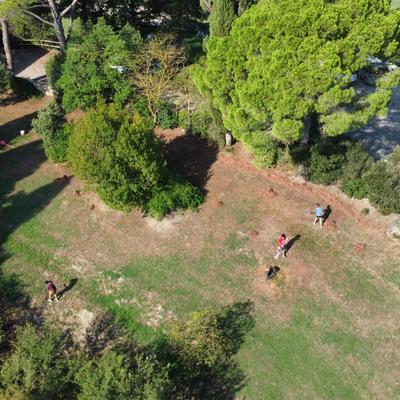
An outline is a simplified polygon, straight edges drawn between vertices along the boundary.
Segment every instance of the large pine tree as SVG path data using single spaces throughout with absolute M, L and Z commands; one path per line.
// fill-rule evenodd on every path
M 233 21 L 235 18 L 235 5 L 233 0 L 214 0 L 212 7 L 212 11 L 210 17 L 210 32 L 211 36 L 222 37 L 228 35 Z

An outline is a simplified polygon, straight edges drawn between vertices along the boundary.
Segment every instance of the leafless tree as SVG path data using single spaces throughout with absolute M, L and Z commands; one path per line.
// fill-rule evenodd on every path
M 183 50 L 174 44 L 174 37 L 170 35 L 164 35 L 162 36 L 157 36 L 151 39 L 144 48 L 141 55 L 141 61 L 139 69 L 134 75 L 135 84 L 146 98 L 149 111 L 155 123 L 161 101 L 166 92 L 171 81 L 183 65 L 185 60 Z

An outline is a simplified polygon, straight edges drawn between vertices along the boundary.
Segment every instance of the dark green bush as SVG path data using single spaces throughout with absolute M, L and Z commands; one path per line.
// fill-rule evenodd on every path
M 58 163 L 65 162 L 67 159 L 67 154 L 69 139 L 73 129 L 72 124 L 66 124 L 65 113 L 59 104 L 54 102 L 49 104 L 41 110 L 38 113 L 37 119 L 33 120 L 32 125 L 36 132 L 42 136 L 46 155 L 52 161 Z
M 312 182 L 327 185 L 333 183 L 338 180 L 341 174 L 342 168 L 346 161 L 346 146 L 342 144 L 327 140 L 328 141 L 322 141 L 311 147 L 310 151 L 311 155 L 307 167 L 309 177 Z
M 76 175 L 92 184 L 103 200 L 113 208 L 129 212 L 133 207 L 144 207 L 164 180 L 166 163 L 163 156 L 161 146 L 154 133 L 152 124 L 138 114 L 129 117 L 126 112 L 113 105 L 106 105 L 102 104 L 95 109 L 89 111 L 83 119 L 79 121 L 70 140 L 69 155 L 73 170 Z
M 204 55 L 203 40 L 203 39 L 197 36 L 193 36 L 195 37 L 188 38 L 183 40 L 183 44 L 187 61 L 189 65 L 194 63 L 198 61 L 198 59 Z
M 283 150 L 280 146 L 277 140 L 272 137 L 272 135 L 259 131 L 257 131 L 250 134 L 244 134 L 241 139 L 244 143 L 249 149 L 254 159 L 256 165 L 261 168 L 268 168 L 272 167 L 276 165 L 283 154 Z
M 182 209 L 196 210 L 204 200 L 204 194 L 197 188 L 188 182 L 186 182 L 178 178 L 171 178 L 170 183 L 157 192 L 148 203 L 146 208 L 148 213 L 153 217 L 160 219 L 169 213 L 175 210 Z
M 163 129 L 172 129 L 177 127 L 178 125 L 178 116 L 177 112 L 173 109 L 173 105 L 165 102 L 163 103 L 162 103 L 157 113 L 157 117 L 156 124 L 159 127 Z
M 201 109 L 191 112 L 186 109 L 179 110 L 178 119 L 178 123 L 180 127 L 196 135 L 203 137 L 207 137 L 214 141 L 215 141 L 215 134 L 210 131 L 210 127 L 212 124 L 212 119 L 210 113 L 205 109 Z M 222 134 L 218 135 L 222 138 Z
M 62 54 L 56 54 L 51 57 L 48 60 L 45 65 L 45 69 L 48 80 L 48 84 L 52 89 L 57 90 L 57 83 L 60 78 L 62 74 L 62 66 L 65 60 L 65 56 Z
M 342 183 L 342 188 L 341 186 L 342 191 L 348 195 L 349 197 L 353 197 L 357 199 L 362 199 L 368 196 L 368 188 L 367 184 L 364 179 L 360 178 L 355 178 L 353 179 L 347 180 Z
M 65 373 L 67 362 L 64 352 L 65 346 L 58 333 L 46 327 L 43 331 L 41 335 L 37 334 L 33 326 L 29 325 L 18 331 L 17 338 L 13 346 L 13 353 L 3 362 L 0 372 L 0 394 L 9 399 L 44 399 L 55 400 L 59 398 L 59 394 L 63 392 L 68 385 L 68 379 Z
M 383 215 L 387 215 L 391 213 L 400 213 L 400 146 L 397 147 L 387 161 L 382 160 L 377 162 L 367 174 L 364 178 L 368 189 L 368 198 L 373 205 L 376 206 Z
M 7 91 L 11 89 L 11 76 L 9 72 L 6 68 L 4 64 L 0 63 L 0 96 L 6 93 Z
M 209 129 L 212 123 L 212 119 L 210 114 L 207 110 L 199 109 L 192 114 L 191 123 L 191 131 L 195 134 L 203 137 L 207 137 L 207 136 L 211 139 L 215 141 L 215 135 L 209 133 L 213 133 Z M 223 135 L 218 135 L 221 136 Z
M 347 148 L 346 151 L 346 163 L 343 165 L 340 178 L 342 183 L 341 188 L 348 196 L 360 199 L 367 197 L 368 192 L 368 188 L 363 178 L 373 166 L 374 162 L 372 158 L 360 142 L 347 141 L 345 143 Z
M 178 113 L 178 126 L 181 128 L 187 130 L 185 131 L 190 131 L 191 125 L 191 115 L 192 113 L 186 109 L 181 109 Z

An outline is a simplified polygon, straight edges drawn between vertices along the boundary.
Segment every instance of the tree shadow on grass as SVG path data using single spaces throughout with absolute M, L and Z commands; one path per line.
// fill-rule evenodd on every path
M 12 141 L 12 140 L 20 135 L 20 131 L 23 130 L 27 133 L 31 130 L 32 126 L 32 120 L 36 118 L 38 112 L 33 112 L 0 125 L 0 140 L 4 140 L 8 143 Z
M 184 135 L 178 136 L 165 144 L 165 151 L 168 165 L 180 175 L 188 179 L 193 184 L 201 189 L 206 194 L 206 185 L 209 179 L 212 175 L 210 169 L 214 162 L 216 161 L 218 153 L 218 147 L 205 139 L 191 134 L 186 134 Z
M 46 159 L 42 148 L 41 141 L 34 141 L 7 151 L 0 154 L 0 265 L 12 256 L 3 246 L 13 232 L 48 206 L 54 198 L 62 191 L 65 186 L 52 182 L 44 185 L 28 193 L 21 191 L 15 193 L 15 185 L 21 180 L 34 173 Z M 24 287 L 17 274 L 7 274 L 0 268 L 0 314 L 3 321 L 3 329 L 7 336 L 12 336 L 14 331 L 13 326 L 22 324 L 28 320 L 35 322 L 41 320 L 42 308 L 30 308 L 30 300 L 24 291 Z

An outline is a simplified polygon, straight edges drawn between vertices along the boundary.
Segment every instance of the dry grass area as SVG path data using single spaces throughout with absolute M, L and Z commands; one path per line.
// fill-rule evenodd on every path
M 232 150 L 218 152 L 200 139 L 184 135 L 179 130 L 158 132 L 167 143 L 168 159 L 178 170 L 207 191 L 207 199 L 197 213 L 180 213 L 158 221 L 145 217 L 138 211 L 126 215 L 109 209 L 74 176 L 67 184 L 54 183 L 54 178 L 71 173 L 65 167 L 52 165 L 45 159 L 39 139 L 32 133 L 18 139 L 12 121 L 26 118 L 43 105 L 39 103 L 16 105 L 1 109 L 1 134 L 7 133 L 14 147 L 0 153 L 1 223 L 2 270 L 6 273 L 16 273 L 23 282 L 34 306 L 42 312 L 42 318 L 74 328 L 78 340 L 95 316 L 104 310 L 115 315 L 130 332 L 144 341 L 151 341 L 160 329 L 166 329 L 171 321 L 185 318 L 189 312 L 201 307 L 251 299 L 256 305 L 257 326 L 237 357 L 249 381 L 241 396 L 247 399 L 391 399 L 400 397 L 398 378 L 400 354 L 399 322 L 400 318 L 400 252 L 398 244 L 387 237 L 385 231 L 387 219 L 372 212 L 366 218 L 359 213 L 364 204 L 351 202 L 334 189 L 300 182 L 288 172 L 276 170 L 261 171 L 252 166 L 243 147 L 236 144 Z M 59 304 L 45 305 L 42 280 L 52 278 L 61 287 L 76 278 L 76 284 L 64 294 Z M 284 260 L 274 261 L 275 240 L 283 232 L 297 238 Z M 316 201 L 331 206 L 333 211 L 324 228 L 313 225 L 311 212 Z M 276 264 L 281 268 L 276 278 L 266 285 L 263 274 L 264 267 Z

